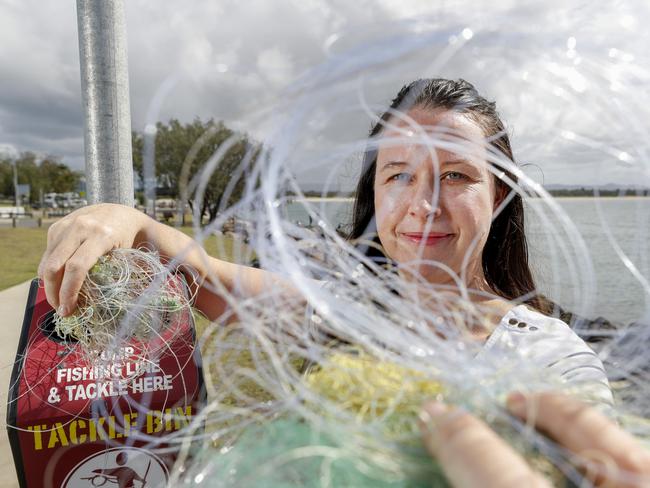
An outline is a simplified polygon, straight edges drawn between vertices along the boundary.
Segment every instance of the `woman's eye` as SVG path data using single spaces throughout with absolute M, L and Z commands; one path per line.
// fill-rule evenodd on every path
M 407 183 L 411 181 L 411 175 L 408 173 L 399 173 L 389 177 L 389 181 L 391 181 L 403 183 Z
M 444 179 L 452 181 L 462 181 L 467 179 L 468 178 L 465 174 L 457 172 L 449 172 L 445 174 L 444 174 L 442 179 Z

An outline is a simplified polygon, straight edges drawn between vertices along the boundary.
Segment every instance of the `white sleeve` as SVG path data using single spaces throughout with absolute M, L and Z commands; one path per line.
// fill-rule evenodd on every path
M 565 382 L 567 392 L 579 397 L 589 403 L 611 409 L 614 403 L 612 394 L 603 364 L 597 354 L 564 323 L 560 322 L 557 326 L 555 337 L 550 336 L 545 341 L 550 350 L 539 356 L 545 362 L 544 367 Z
M 506 347 L 526 361 L 545 371 L 550 383 L 564 391 L 600 408 L 611 416 L 614 401 L 605 370 L 602 362 L 596 353 L 564 322 L 527 309 L 520 309 L 514 314 L 509 314 L 505 323 L 500 324 L 501 332 L 492 347 Z

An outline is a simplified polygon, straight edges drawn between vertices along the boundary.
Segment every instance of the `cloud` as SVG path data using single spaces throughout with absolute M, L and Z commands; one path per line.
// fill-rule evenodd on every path
M 0 76 L 3 88 L 0 92 L 0 143 L 9 143 L 21 150 L 31 150 L 58 153 L 77 163 L 82 153 L 82 120 L 75 9 L 72 2 L 7 1 L 0 4 L 0 16 L 3 20 L 0 32 Z
M 142 130 L 156 96 L 167 90 L 156 112 L 156 119 L 217 118 L 260 137 L 269 137 L 278 126 L 278 115 L 305 111 L 303 123 L 293 134 L 295 166 L 315 178 L 324 178 L 332 166 L 326 154 L 363 137 L 372 121 L 360 102 L 367 101 L 373 111 L 389 101 L 403 83 L 420 76 L 465 77 L 496 102 L 512 133 L 518 159 L 541 167 L 547 183 L 564 183 L 650 180 L 643 158 L 647 148 L 650 101 L 648 97 L 648 35 L 643 28 L 650 19 L 649 7 L 640 1 L 567 5 L 559 0 L 540 2 L 446 0 L 443 6 L 420 0 L 301 1 L 283 0 L 220 1 L 126 0 L 132 121 L 134 129 Z M 0 4 L 3 28 L 0 32 L 0 80 L 0 143 L 27 150 L 55 153 L 77 169 L 83 165 L 83 123 L 81 106 L 75 2 L 14 0 Z M 561 131 L 570 131 L 601 143 L 590 147 L 560 137 Z M 617 161 L 616 152 L 626 151 L 634 161 L 623 168 Z M 300 86 L 318 87 L 305 99 Z M 331 84 L 315 85 L 314 79 L 333 80 Z M 463 29 L 472 34 L 471 39 L 462 38 Z
M 16 147 L 11 144 L 0 144 L 0 157 L 13 158 L 11 159 L 18 157 L 19 153 L 19 152 Z
M 287 53 L 275 47 L 271 49 L 265 49 L 258 54 L 257 63 L 257 67 L 262 79 L 267 80 L 276 86 L 285 86 L 290 83 L 294 77 L 293 64 Z

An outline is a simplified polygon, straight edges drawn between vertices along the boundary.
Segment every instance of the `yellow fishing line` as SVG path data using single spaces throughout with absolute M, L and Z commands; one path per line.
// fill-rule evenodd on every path
M 439 382 L 427 376 L 423 373 L 389 361 L 379 359 L 362 351 L 344 352 L 337 351 L 328 358 L 326 363 L 313 369 L 305 378 L 309 387 L 323 397 L 338 404 L 344 409 L 355 413 L 359 421 L 371 421 L 387 417 L 403 417 L 412 418 L 420 409 L 424 401 L 432 399 L 444 394 L 444 388 Z

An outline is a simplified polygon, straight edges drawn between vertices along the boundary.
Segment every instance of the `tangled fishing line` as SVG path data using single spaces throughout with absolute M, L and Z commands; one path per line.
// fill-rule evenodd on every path
M 423 401 L 435 397 L 461 406 L 484 419 L 554 480 L 586 481 L 562 448 L 512 417 L 504 410 L 504 399 L 510 391 L 561 390 L 598 403 L 598 394 L 578 382 L 568 385 L 562 370 L 542 369 L 524 351 L 485 348 L 471 334 L 486 329 L 487 310 L 473 302 L 462 278 L 440 263 L 425 263 L 447 273 L 459 293 L 450 293 L 450 286 L 399 279 L 399 274 L 410 270 L 371 258 L 378 243 L 372 232 L 351 243 L 334 223 L 325 197 L 312 202 L 296 179 L 296 168 L 325 171 L 323 197 L 329 196 L 343 165 L 356 164 L 370 143 L 364 138 L 317 147 L 318 132 L 337 129 L 342 117 L 353 114 L 373 124 L 385 106 L 367 100 L 380 83 L 401 87 L 406 73 L 436 75 L 462 71 L 466 78 L 514 86 L 512 100 L 505 103 L 512 113 L 558 111 L 558 117 L 546 126 L 522 126 L 540 137 L 521 149 L 528 159 L 540 158 L 559 145 L 570 155 L 586 153 L 606 165 L 630 164 L 643 173 L 649 147 L 629 142 L 632 133 L 647 137 L 650 101 L 636 86 L 649 78 L 645 67 L 620 60 L 596 42 L 581 50 L 560 31 L 561 43 L 539 47 L 538 57 L 505 47 L 525 36 L 507 27 L 501 36 L 486 19 L 483 28 L 446 27 L 436 18 L 398 23 L 390 42 L 373 39 L 360 49 L 344 50 L 345 39 L 328 39 L 326 63 L 304 74 L 284 92 L 281 107 L 263 107 L 252 120 L 274 127 L 260 155 L 247 155 L 221 201 L 226 203 L 240 175 L 246 172 L 244 196 L 230 208 L 223 204 L 216 218 L 205 227 L 199 225 L 207 181 L 227 152 L 221 148 L 192 181 L 181 181 L 181 195 L 193 195 L 195 235 L 200 243 L 215 235 L 225 247 L 222 230 L 232 218 L 250 222 L 246 246 L 236 246 L 232 259 L 247 265 L 254 254 L 261 267 L 281 277 L 286 286 L 269 279 L 258 296 L 250 297 L 210 276 L 213 290 L 229 304 L 226 314 L 203 328 L 199 338 L 209 402 L 196 422 L 179 436 L 185 449 L 170 482 L 178 486 L 427 486 L 445 483 L 439 470 L 421 447 L 416 415 Z M 115 335 L 127 333 L 142 341 L 159 330 L 158 313 L 172 313 L 188 304 L 187 299 L 148 286 L 169 273 L 154 254 L 144 258 L 116 250 L 95 267 L 84 285 L 79 315 L 71 319 L 57 319 L 57 333 L 80 341 L 87 350 L 115 347 Z M 596 274 L 588 243 L 568 214 L 543 187 L 487 142 L 490 170 L 524 200 L 528 214 L 546 231 L 531 242 L 545 254 L 546 293 L 557 292 L 583 315 L 594 312 Z M 650 341 L 648 327 L 639 324 L 606 330 L 590 329 L 588 321 L 574 320 L 571 324 L 584 338 L 599 334 L 607 338 L 596 346 L 614 387 L 615 412 L 609 411 L 627 430 L 650 440 L 646 348 Z M 641 301 L 649 301 L 648 261 L 631 259 L 613 233 L 597 199 L 594 221 L 601 225 L 615 256 L 634 279 L 629 286 Z M 433 160 L 438 149 L 467 154 L 477 149 L 452 133 L 430 134 L 409 123 L 395 138 L 426 147 Z M 577 119 L 620 121 L 622 130 L 586 136 L 569 129 Z M 648 240 L 638 237 L 639 256 L 648 256 Z M 619 84 L 635 91 L 636 99 L 620 96 Z M 649 217 L 647 206 L 635 206 L 640 222 Z M 531 296 L 514 298 L 513 305 L 523 305 Z M 503 176 L 506 171 L 517 176 L 518 182 Z M 425 70 L 420 63 L 425 55 L 430 61 Z
M 183 485 L 220 486 L 425 486 L 444 484 L 443 476 L 421 447 L 416 413 L 426 398 L 437 397 L 461 406 L 485 419 L 533 463 L 559 483 L 566 478 L 579 485 L 585 480 L 562 448 L 508 415 L 502 405 L 508 391 L 560 390 L 594 401 L 593 391 L 565 382 L 561 371 L 541 370 L 524 351 L 501 350 L 487 351 L 470 334 L 484 326 L 487 311 L 472 303 L 460 277 L 455 278 L 461 295 L 450 295 L 444 286 L 398 279 L 395 267 L 371 259 L 367 250 L 377 245 L 374 236 L 348 243 L 333 224 L 325 201 L 310 202 L 292 173 L 307 160 L 313 168 L 330 168 L 323 195 L 334 185 L 335 169 L 350 162 L 359 164 L 357 155 L 369 148 L 366 139 L 347 141 L 318 152 L 304 142 L 316 138 L 310 131 L 339 120 L 336 116 L 356 110 L 373 123 L 381 106 L 368 104 L 365 97 L 375 81 L 403 75 L 399 68 L 407 65 L 405 52 L 422 54 L 423 46 L 433 46 L 438 56 L 433 64 L 436 75 L 453 56 L 463 59 L 463 43 L 481 45 L 478 56 L 504 66 L 499 75 L 513 78 L 521 73 L 506 66 L 519 63 L 517 50 L 500 58 L 494 54 L 505 40 L 494 33 L 460 29 L 450 32 L 421 22 L 405 27 L 405 35 L 343 55 L 306 74 L 289 89 L 276 124 L 281 128 L 268 139 L 269 148 L 250 170 L 244 197 L 233 207 L 223 207 L 217 218 L 205 228 L 195 228 L 199 240 L 219 231 L 230 217 L 255 223 L 247 239 L 262 267 L 283 277 L 301 295 L 298 300 L 270 282 L 262 294 L 251 298 L 215 286 L 231 305 L 227 315 L 209 326 L 200 337 L 210 404 L 204 411 L 205 433 L 187 432 L 188 446 L 202 437 L 205 444 L 174 481 Z M 595 272 L 586 241 L 563 209 L 540 185 L 491 147 L 487 156 L 498 178 L 504 169 L 516 175 L 519 181 L 507 181 L 511 189 L 525 199 L 530 216 L 548 230 L 536 245 L 545 249 L 551 282 L 572 298 L 577 309 L 589 313 L 594 302 Z M 621 328 L 600 345 L 600 356 L 614 379 L 625 379 L 616 390 L 616 416 L 630 430 L 647 438 L 650 431 L 643 405 L 649 397 L 641 344 L 648 344 L 649 331 L 643 327 Z M 475 149 L 451 133 L 427 134 L 414 124 L 395 137 L 420 143 L 433 153 L 440 148 L 464 155 Z M 523 75 L 528 92 L 548 87 L 538 66 L 538 80 Z M 579 140 L 601 158 L 618 157 L 607 148 Z M 205 188 L 198 184 L 189 189 L 198 209 Z M 598 97 L 591 108 L 625 112 L 629 107 L 612 108 Z M 205 176 L 219 169 L 219 157 L 205 167 Z M 314 223 L 308 230 L 290 215 L 299 208 L 302 222 Z M 571 324 L 588 338 L 587 323 L 578 321 Z M 568 139 L 549 130 L 548 140 Z M 477 68 L 473 75 L 482 80 L 483 73 Z M 583 113 L 579 108 L 565 116 Z M 248 253 L 240 252 L 241 263 Z
M 54 333 L 61 339 L 76 343 L 79 352 L 86 355 L 91 362 L 103 353 L 109 352 L 126 343 L 136 342 L 145 348 L 141 353 L 145 356 L 152 352 L 146 350 L 146 345 L 173 328 L 175 316 L 190 307 L 190 299 L 181 280 L 162 263 L 157 253 L 136 249 L 115 249 L 98 260 L 88 273 L 79 293 L 78 306 L 74 314 L 64 317 L 54 313 Z M 165 341 L 173 341 L 173 335 L 167 334 Z

